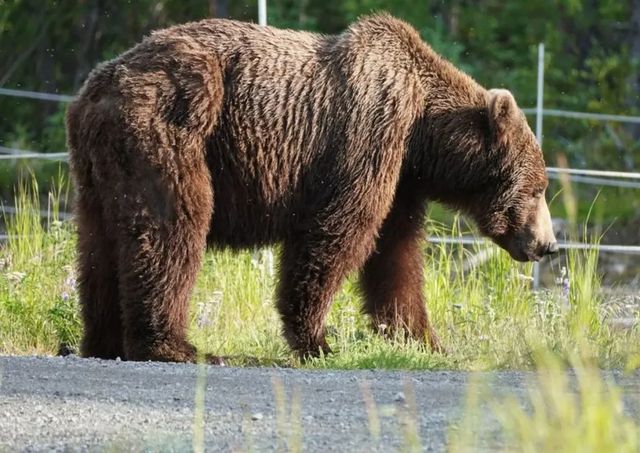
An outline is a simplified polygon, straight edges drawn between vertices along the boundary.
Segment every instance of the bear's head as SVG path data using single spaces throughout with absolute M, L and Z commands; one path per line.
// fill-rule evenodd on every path
M 555 253 L 558 249 L 551 222 L 550 214 L 545 198 L 545 193 L 548 183 L 542 151 L 523 114 L 509 91 L 498 89 L 488 90 L 487 99 L 487 109 L 490 137 L 484 142 L 489 149 L 485 149 L 490 161 L 489 166 L 490 175 L 484 188 L 478 195 L 477 202 L 470 210 L 482 233 L 489 237 L 518 261 L 537 261 L 546 255 Z

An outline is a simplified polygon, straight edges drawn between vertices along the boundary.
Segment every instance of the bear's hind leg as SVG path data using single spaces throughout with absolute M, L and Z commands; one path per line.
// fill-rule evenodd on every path
M 202 155 L 191 154 L 193 161 L 187 166 L 171 161 L 166 161 L 167 171 L 157 172 L 141 165 L 134 168 L 137 174 L 130 178 L 126 197 L 122 197 L 119 235 L 119 273 L 125 336 L 124 346 L 127 360 L 146 361 L 195 362 L 196 350 L 186 339 L 189 309 L 189 297 L 201 265 L 213 204 L 212 192 L 209 173 Z M 166 175 L 175 170 L 179 175 L 179 184 L 173 183 Z
M 401 329 L 412 338 L 422 341 L 426 340 L 434 351 L 443 353 L 443 348 L 437 335 L 428 318 L 423 293 L 423 261 L 422 248 L 424 237 L 423 218 L 424 207 L 417 203 L 402 201 L 402 197 L 396 197 L 396 202 L 384 223 L 376 245 L 376 250 L 366 262 L 361 275 L 361 285 L 365 298 L 364 310 L 371 316 L 374 329 L 383 330 L 387 334 L 393 335 Z
M 88 186 L 78 197 L 75 211 L 78 227 L 78 287 L 81 310 L 84 323 L 84 330 L 81 346 L 81 354 L 86 357 L 94 357 L 106 359 L 113 359 L 124 356 L 121 318 L 117 274 L 117 263 L 115 255 L 115 244 L 107 235 L 102 218 L 102 206 Z

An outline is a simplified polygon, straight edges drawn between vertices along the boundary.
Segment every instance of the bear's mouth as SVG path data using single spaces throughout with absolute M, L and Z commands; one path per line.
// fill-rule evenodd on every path
M 540 252 L 541 248 L 536 246 L 537 245 L 529 241 L 525 241 L 513 236 L 502 236 L 492 239 L 496 244 L 508 252 L 513 259 L 519 262 L 539 262 L 544 256 L 544 254 Z
M 540 261 L 543 256 L 535 252 L 531 252 L 530 250 L 520 251 L 518 253 L 514 253 L 510 250 L 507 250 L 511 256 L 514 260 L 519 261 L 525 263 L 529 261 Z
M 507 251 L 514 260 L 521 262 L 538 262 L 544 257 L 541 255 L 536 253 L 529 250 L 517 250 L 506 249 Z

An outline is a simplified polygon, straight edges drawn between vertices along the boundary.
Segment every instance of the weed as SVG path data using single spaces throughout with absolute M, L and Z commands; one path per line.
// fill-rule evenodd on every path
M 452 428 L 449 441 L 451 451 L 475 451 L 488 447 L 497 440 L 508 445 L 508 451 L 525 452 L 602 452 L 606 451 L 635 452 L 640 448 L 640 424 L 625 412 L 620 388 L 603 374 L 589 359 L 575 354 L 567 363 L 549 352 L 541 352 L 536 355 L 537 374 L 528 387 L 528 393 L 522 397 L 492 395 L 476 381 L 469 386 L 466 406 L 461 422 Z M 497 423 L 493 438 L 482 437 L 478 434 L 492 431 L 489 420 Z

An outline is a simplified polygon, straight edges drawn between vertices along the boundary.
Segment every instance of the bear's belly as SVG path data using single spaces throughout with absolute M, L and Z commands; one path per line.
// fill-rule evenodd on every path
M 335 111 L 330 99 L 313 108 L 310 102 L 303 102 L 314 94 L 312 89 L 316 84 L 299 83 L 295 91 L 285 77 L 262 87 L 263 96 L 252 96 L 249 105 L 241 102 L 245 97 L 228 95 L 213 135 L 208 138 L 206 153 L 213 188 L 214 210 L 208 239 L 210 245 L 243 248 L 273 244 L 297 236 L 317 227 L 315 216 L 329 205 L 335 204 L 333 198 L 344 192 L 340 190 L 341 180 L 335 176 L 341 172 L 344 151 L 343 141 L 336 138 L 346 136 L 348 117 L 344 112 Z M 258 89 L 254 82 L 250 87 L 239 86 L 235 89 Z M 325 92 L 316 95 L 321 99 L 330 95 Z M 339 97 L 339 90 L 335 89 L 330 96 Z M 295 109 L 288 105 L 296 98 Z M 275 111 L 279 114 L 264 114 Z
M 281 241 L 287 237 L 289 226 L 284 220 L 281 210 L 274 206 L 268 206 L 254 199 L 241 200 L 236 192 L 227 200 L 216 202 L 207 241 L 209 246 L 224 248 L 240 249 L 270 245 Z
M 265 176 L 266 168 L 254 175 L 237 167 L 232 171 L 228 166 L 224 171 L 220 165 L 217 170 L 212 168 L 212 180 L 214 204 L 211 226 L 208 235 L 209 246 L 227 247 L 238 249 L 269 245 L 280 242 L 290 236 L 294 230 L 300 228 L 303 221 L 303 212 L 308 210 L 297 199 L 295 187 L 284 182 L 281 173 L 279 184 L 269 184 L 269 178 Z

